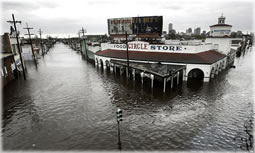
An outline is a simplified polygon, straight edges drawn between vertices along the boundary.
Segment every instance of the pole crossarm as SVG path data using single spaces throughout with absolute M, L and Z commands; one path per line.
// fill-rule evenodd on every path
M 27 29 L 28 33 L 29 34 L 24 34 L 29 36 L 29 37 L 31 48 L 34 60 L 35 65 L 37 66 L 36 58 L 34 52 L 33 46 L 32 42 L 31 35 L 35 35 L 30 33 L 30 29 L 34 29 L 32 27 L 28 27 L 28 24 L 27 22 L 26 25 L 27 27 L 22 29 Z
M 21 21 L 15 21 L 15 23 L 17 23 L 21 24 L 23 22 Z M 6 21 L 9 23 L 14 23 L 14 21 Z

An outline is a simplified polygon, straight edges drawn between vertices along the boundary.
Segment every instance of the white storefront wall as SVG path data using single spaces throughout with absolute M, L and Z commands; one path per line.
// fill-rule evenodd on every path
M 207 43 L 211 43 L 217 45 L 218 45 L 218 52 L 219 52 L 226 55 L 230 52 L 231 44 L 232 39 L 230 38 L 206 38 L 205 42 Z
M 216 50 L 218 49 L 218 45 L 216 45 L 209 43 L 205 43 L 198 45 L 166 45 L 168 44 L 160 45 L 152 45 L 146 42 L 138 41 L 132 41 L 134 42 L 129 42 L 128 45 L 129 46 L 128 50 L 133 51 L 139 51 L 158 52 L 167 52 L 186 53 L 196 53 L 211 50 Z M 110 49 L 117 50 L 121 50 L 125 51 L 126 49 L 126 44 L 118 44 L 102 43 L 101 45 L 101 49 L 104 50 Z
M 186 74 L 184 78 L 185 81 L 187 81 L 189 72 L 194 69 L 199 69 L 203 71 L 204 75 L 204 80 L 202 81 L 207 82 L 209 82 L 210 78 L 210 75 L 211 65 L 201 64 L 187 64 L 186 67 Z
M 214 78 L 220 71 L 226 68 L 227 57 L 226 59 L 226 57 L 220 60 L 215 63 L 211 64 L 192 64 L 178 63 L 174 63 L 162 62 L 162 64 L 182 65 L 183 65 L 187 66 L 186 67 L 184 74 L 184 81 L 187 81 L 189 72 L 194 69 L 200 69 L 204 74 L 204 82 L 209 82 L 210 80 L 210 78 Z M 110 61 L 111 59 L 114 60 L 122 61 L 126 61 L 126 59 L 122 59 L 106 57 L 95 55 L 95 61 L 96 65 L 100 67 L 102 63 L 104 69 L 108 66 L 105 64 L 109 62 L 111 65 Z M 128 60 L 131 62 L 149 63 L 158 63 L 156 62 L 150 61 L 146 61 Z M 211 72 L 214 71 L 213 73 L 216 73 L 212 76 Z
M 213 27 L 210 27 L 210 31 L 211 29 L 210 34 L 211 36 L 216 37 L 230 36 L 231 32 L 231 26 L 217 26 Z

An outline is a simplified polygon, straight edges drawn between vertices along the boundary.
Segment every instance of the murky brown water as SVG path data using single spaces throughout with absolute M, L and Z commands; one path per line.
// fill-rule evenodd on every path
M 123 121 L 121 125 L 122 150 L 200 150 L 227 151 L 245 150 L 245 141 L 248 137 L 244 130 L 244 126 L 253 115 L 254 96 L 252 62 L 254 55 L 254 51 L 250 51 L 236 60 L 236 68 L 221 72 L 211 83 L 193 84 L 184 82 L 179 86 L 167 91 L 163 94 L 161 86 L 156 85 L 152 91 L 149 83 L 141 88 L 140 81 L 133 81 L 101 70 L 83 60 L 80 55 L 63 44 L 57 43 L 44 58 L 40 59 L 37 70 L 32 64 L 27 64 L 28 70 L 28 81 L 23 81 L 22 77 L 10 83 L 3 91 L 3 112 L 2 133 L 4 150 L 118 150 L 117 139 L 116 107 L 123 109 Z

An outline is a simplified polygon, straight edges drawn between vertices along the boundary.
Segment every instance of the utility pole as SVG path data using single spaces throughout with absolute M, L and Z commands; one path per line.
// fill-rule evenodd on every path
M 79 42 L 80 46 L 80 52 L 82 52 L 82 46 L 81 42 L 80 31 L 78 31 Z
M 128 36 L 126 31 L 126 42 L 127 56 L 127 60 L 128 72 L 127 73 L 129 78 L 129 60 L 128 47 Z
M 38 32 L 39 32 L 40 38 L 40 44 L 42 52 L 43 57 L 45 53 L 44 52 L 43 46 L 42 44 L 42 40 L 41 36 L 42 34 L 41 27 Z
M 33 46 L 32 42 L 31 35 L 35 35 L 34 34 L 30 34 L 30 29 L 34 29 L 32 27 L 28 27 L 28 24 L 26 22 L 26 25 L 27 27 L 22 29 L 27 29 L 28 33 L 29 34 L 24 34 L 29 36 L 29 37 L 31 48 L 34 60 L 35 65 L 37 66 L 36 58 L 35 58 Z
M 84 48 L 85 48 L 86 58 L 88 61 L 88 56 L 87 52 L 86 43 L 85 37 L 86 29 L 84 29 L 83 26 L 81 31 L 83 35 Z
M 21 21 L 16 21 L 13 13 L 12 15 L 12 19 L 14 20 L 10 21 L 6 21 L 9 23 L 13 23 L 14 24 L 14 28 L 16 36 L 17 46 L 18 46 L 18 50 L 20 57 L 21 65 L 22 67 L 24 80 L 26 80 L 25 67 L 24 69 L 22 54 L 21 55 L 21 50 L 19 41 L 17 27 L 16 28 L 16 23 L 20 23 L 21 25 Z

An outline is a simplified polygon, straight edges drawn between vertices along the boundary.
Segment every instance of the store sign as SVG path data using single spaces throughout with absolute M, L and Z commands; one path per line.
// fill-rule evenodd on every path
M 125 34 L 127 32 L 128 34 L 132 34 L 132 18 L 115 18 L 113 19 L 108 19 L 108 30 L 109 34 Z
M 179 51 L 183 48 L 181 46 L 177 46 L 167 45 L 151 45 L 150 48 L 151 50 L 155 50 L 170 51 Z
M 151 51 L 180 51 L 182 50 L 182 46 L 166 45 L 149 45 L 149 43 L 140 42 L 136 43 L 131 42 L 129 43 L 128 44 L 128 49 L 132 50 L 136 50 Z M 126 49 L 126 44 L 113 44 L 111 48 L 114 49 L 116 49 L 121 50 Z

